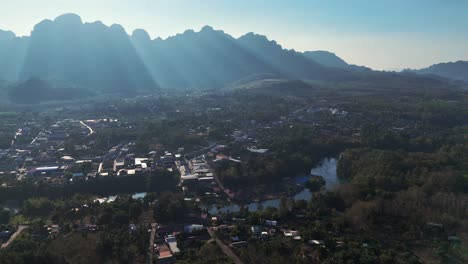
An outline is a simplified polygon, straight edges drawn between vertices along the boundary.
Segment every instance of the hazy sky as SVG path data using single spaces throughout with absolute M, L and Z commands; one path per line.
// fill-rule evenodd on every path
M 335 53 L 350 63 L 368 66 L 377 69 L 421 68 L 439 62 L 462 60 L 468 60 L 468 0 L 299 0 L 130 0 L 0 0 L 0 29 L 13 31 L 18 35 L 29 35 L 34 25 L 44 19 L 52 19 L 64 13 L 77 13 L 86 23 L 100 20 L 109 25 L 116 23 L 123 25 L 130 34 L 135 28 L 144 28 L 154 38 L 158 36 L 165 37 L 191 29 L 199 30 L 203 25 L 210 25 L 217 29 L 221 29 L 236 37 L 252 31 L 276 40 L 285 47 L 300 51 L 311 50 L 327 50 Z

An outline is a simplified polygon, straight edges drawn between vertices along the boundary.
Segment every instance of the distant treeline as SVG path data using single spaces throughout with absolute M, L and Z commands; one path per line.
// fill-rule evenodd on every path
M 70 197 L 76 194 L 89 194 L 101 196 L 106 196 L 116 194 L 140 192 L 157 192 L 167 190 L 173 190 L 177 184 L 177 176 L 167 171 L 157 171 L 150 174 L 142 176 L 112 177 L 100 177 L 93 179 L 86 180 L 81 180 L 63 185 L 59 186 L 51 186 L 50 184 L 42 183 L 37 185 L 27 181 L 13 187 L 4 187 L 0 188 L 0 203 L 9 200 L 17 200 L 21 201 L 33 197 L 46 197 L 51 199 L 63 197 Z

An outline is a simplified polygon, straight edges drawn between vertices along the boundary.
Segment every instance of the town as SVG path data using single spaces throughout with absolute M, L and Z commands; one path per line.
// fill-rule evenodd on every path
M 449 231 L 446 222 L 429 219 L 416 225 L 422 237 L 407 233 L 413 238 L 403 251 L 384 247 L 385 240 L 375 240 L 371 226 L 368 238 L 355 236 L 361 220 L 351 214 L 353 194 L 345 191 L 354 169 L 344 166 L 349 162 L 360 162 L 359 158 L 389 157 L 384 153 L 373 155 L 364 151 L 358 154 L 348 150 L 368 146 L 390 150 L 413 144 L 413 148 L 428 149 L 433 147 L 413 140 L 436 133 L 437 129 L 420 118 L 418 110 L 410 110 L 411 115 L 401 114 L 386 104 L 375 106 L 369 112 L 367 96 L 348 99 L 319 90 L 311 97 L 266 97 L 260 89 L 251 93 L 223 96 L 216 93 L 193 94 L 189 97 L 176 95 L 151 96 L 60 108 L 45 106 L 41 113 L 24 112 L 21 116 L 9 114 L 2 119 L 0 162 L 1 197 L 3 222 L 1 237 L 6 249 L 24 239 L 36 237 L 33 241 L 47 244 L 48 251 L 73 256 L 71 243 L 86 243 L 92 249 L 80 257 L 99 262 L 105 259 L 117 259 L 140 263 L 144 262 L 157 263 L 193 262 L 203 254 L 207 261 L 218 262 L 251 263 L 271 258 L 269 251 L 275 249 L 274 257 L 280 263 L 293 256 L 296 261 L 319 261 L 331 256 L 331 252 L 361 251 L 370 254 L 383 251 L 397 259 L 411 259 L 416 264 L 425 253 L 422 246 L 428 238 L 455 246 L 460 239 L 459 232 Z M 463 204 L 456 212 L 453 217 L 463 216 Z M 460 101 L 443 103 L 453 107 L 460 106 Z M 428 98 L 427 104 L 438 105 L 436 99 Z M 439 119 L 441 128 L 450 120 Z M 435 105 L 432 119 L 441 109 Z M 350 182 L 357 188 L 362 188 L 360 182 Z M 390 192 L 384 183 L 382 193 Z M 413 102 L 404 106 L 413 109 Z

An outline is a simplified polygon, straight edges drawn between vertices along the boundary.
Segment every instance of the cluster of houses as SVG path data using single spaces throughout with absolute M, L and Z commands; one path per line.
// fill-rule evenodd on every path
M 72 158 L 61 154 L 65 151 L 64 142 L 74 133 L 80 133 L 84 135 L 88 134 L 90 129 L 77 120 L 67 119 L 58 121 L 54 124 L 42 130 L 39 125 L 33 122 L 27 123 L 18 129 L 14 136 L 9 149 L 0 151 L 0 174 L 4 174 L 8 173 L 14 175 L 20 180 L 28 176 L 42 176 L 46 177 L 59 176 L 63 175 L 67 168 L 73 160 Z M 90 149 L 91 146 L 83 145 L 74 146 L 76 150 L 83 150 Z
M 158 263 L 169 264 L 176 262 L 176 256 L 181 252 L 179 248 L 178 242 L 176 236 L 178 234 L 185 233 L 187 238 L 184 242 L 186 244 L 196 240 L 200 240 L 205 241 L 209 239 L 209 237 L 206 232 L 201 234 L 195 235 L 194 232 L 206 230 L 205 226 L 197 224 L 190 224 L 192 225 L 178 226 L 158 226 L 156 234 L 157 238 L 154 242 L 154 252 L 158 259 Z
M 21 149 L 14 149 L 0 150 L 0 174 L 13 174 L 20 180 L 27 177 L 40 177 L 50 183 L 59 185 L 65 183 L 68 178 L 76 179 L 99 176 L 103 177 L 110 176 L 128 176 L 141 175 L 150 172 L 157 167 L 172 170 L 177 169 L 176 161 L 184 160 L 182 156 L 184 149 L 180 148 L 175 155 L 167 151 L 160 157 L 156 151 L 152 151 L 143 157 L 137 156 L 130 151 L 134 143 L 120 144 L 111 148 L 107 153 L 101 156 L 96 156 L 92 151 L 92 142 L 86 145 L 74 147 L 78 154 L 78 158 L 62 154 L 65 153 L 64 143 L 72 132 L 80 131 L 84 135 L 94 134 L 94 129 L 110 125 L 117 120 L 89 120 L 85 121 L 67 120 L 59 121 L 46 130 L 42 130 L 29 144 Z M 27 129 L 21 128 L 18 133 L 22 134 L 26 133 Z
M 252 225 L 249 229 L 249 233 L 252 238 L 257 238 L 263 241 L 268 241 L 272 237 L 281 234 L 294 240 L 301 241 L 302 237 L 300 236 L 299 231 L 283 227 L 279 227 L 277 221 L 273 220 L 265 220 L 262 225 Z M 218 232 L 225 237 L 230 237 L 225 242 L 229 244 L 230 247 L 237 248 L 247 245 L 247 241 L 249 237 L 243 236 L 230 236 L 231 231 L 236 228 L 235 224 L 228 225 L 224 224 L 212 228 Z M 243 224 L 244 219 L 233 219 L 237 223 Z
M 214 177 L 213 172 L 210 166 L 204 156 L 199 156 L 193 158 L 189 160 L 183 159 L 177 159 L 176 164 L 177 168 L 180 174 L 180 184 L 185 195 L 189 196 L 195 191 L 197 187 L 202 186 L 210 186 L 214 184 Z

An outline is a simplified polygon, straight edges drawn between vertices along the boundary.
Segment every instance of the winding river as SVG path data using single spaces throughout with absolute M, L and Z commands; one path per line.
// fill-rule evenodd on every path
M 322 176 L 326 183 L 326 189 L 330 190 L 339 184 L 336 170 L 337 166 L 337 158 L 325 158 L 318 166 L 311 169 L 310 175 L 302 176 L 295 177 L 294 180 L 296 183 L 301 184 L 305 183 L 310 177 L 318 176 Z M 250 203 L 244 206 L 250 211 L 256 211 L 262 208 L 272 207 L 279 208 L 280 204 L 280 199 L 274 199 L 263 201 Z M 208 210 L 209 213 L 215 215 L 215 214 L 233 212 L 238 212 L 241 210 L 241 206 L 233 203 L 229 205 L 218 208 L 218 207 L 214 205 L 202 207 Z M 292 197 L 296 201 L 300 200 L 304 200 L 309 201 L 312 197 L 312 192 L 306 188 Z

